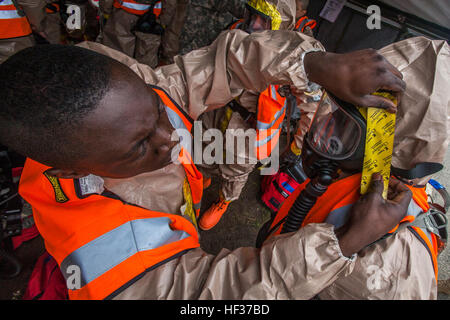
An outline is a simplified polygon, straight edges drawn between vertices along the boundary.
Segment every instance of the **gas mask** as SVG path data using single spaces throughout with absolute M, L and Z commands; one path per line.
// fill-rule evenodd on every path
M 367 123 L 357 107 L 336 97 L 329 93 L 324 93 L 318 107 L 307 134 L 305 136 L 303 144 L 303 149 L 306 155 L 302 158 L 305 171 L 309 168 L 312 160 L 308 158 L 322 158 L 331 160 L 336 162 L 339 168 L 350 173 L 361 172 L 363 165 L 366 140 Z M 403 181 L 426 177 L 439 171 L 443 168 L 443 164 L 430 162 L 423 162 L 415 165 L 415 168 L 403 169 L 391 166 L 391 174 Z
M 309 178 L 309 182 L 296 200 L 290 211 L 281 233 L 298 230 L 303 220 L 314 205 L 318 197 L 325 193 L 329 185 L 338 177 L 337 173 L 338 169 L 351 173 L 361 172 L 363 167 L 366 139 L 367 123 L 357 107 L 338 98 L 329 93 L 324 93 L 319 104 L 308 131 L 303 141 L 301 160 L 284 171 L 301 184 Z M 391 167 L 391 174 L 400 180 L 411 185 L 407 180 L 425 177 L 437 172 L 443 168 L 442 164 L 427 162 L 423 162 L 408 170 Z
M 364 156 L 364 142 L 365 134 L 364 119 L 359 117 L 356 109 L 345 104 L 340 104 L 332 97 L 324 93 L 315 114 L 307 134 L 305 135 L 302 149 L 301 160 L 286 169 L 286 173 L 299 183 L 303 183 L 308 177 L 310 180 L 295 201 L 290 210 L 280 233 L 292 232 L 299 229 L 303 221 L 320 196 L 324 194 L 337 175 L 337 169 L 343 165 L 359 165 L 360 169 Z
M 329 186 L 338 176 L 338 169 L 349 171 L 359 171 L 363 168 L 367 122 L 356 107 L 339 99 L 331 94 L 324 92 L 307 133 L 303 141 L 301 160 L 294 165 L 286 169 L 286 173 L 295 179 L 298 183 L 303 183 L 308 177 L 310 180 L 295 201 L 290 210 L 282 229 L 281 233 L 291 232 L 299 229 L 303 221 L 316 202 L 318 198 L 326 192 Z
M 325 92 L 321 99 L 312 121 L 310 127 L 303 140 L 302 153 L 300 162 L 286 170 L 297 182 L 301 183 L 308 178 L 313 179 L 317 174 L 317 170 L 326 163 L 335 168 L 339 167 L 341 169 L 352 172 L 361 170 L 363 164 L 366 132 L 366 123 L 364 118 L 354 106 L 335 97 Z

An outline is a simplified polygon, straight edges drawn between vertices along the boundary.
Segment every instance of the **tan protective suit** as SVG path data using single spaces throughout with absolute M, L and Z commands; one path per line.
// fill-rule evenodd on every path
M 444 41 L 430 41 L 423 37 L 400 42 L 378 50 L 387 60 L 401 71 L 408 87 L 401 99 L 401 103 L 397 115 L 397 124 L 395 129 L 394 148 L 392 160 L 392 165 L 398 168 L 405 169 L 413 168 L 419 162 L 430 162 L 443 163 L 448 147 L 450 131 L 450 120 L 449 116 L 450 108 L 449 88 L 450 74 L 450 51 L 448 43 Z M 429 179 L 425 177 L 422 181 L 418 180 L 417 184 L 423 184 Z
M 407 86 L 398 108 L 395 131 L 392 165 L 405 169 L 410 169 L 420 162 L 432 162 L 443 163 L 448 146 L 450 133 L 450 98 L 448 91 L 450 84 L 450 46 L 443 40 L 429 40 L 423 37 L 418 37 L 395 43 L 378 51 L 401 72 Z M 429 258 L 424 246 L 417 246 L 411 231 L 403 230 L 396 235 L 359 253 L 354 270 L 351 275 L 339 279 L 318 295 L 323 299 L 399 299 L 422 299 L 428 289 L 431 298 L 436 298 L 436 284 Z M 426 177 L 416 182 L 423 185 L 430 179 Z M 412 261 L 419 260 L 421 255 L 424 263 L 415 265 Z M 368 287 L 356 285 L 367 281 Z M 396 280 L 392 281 L 389 276 L 394 276 Z M 367 287 L 378 288 L 371 291 Z M 413 293 L 415 285 L 417 292 Z
M 241 248 L 231 251 L 224 249 L 216 256 L 207 254 L 199 247 L 147 273 L 118 295 L 115 299 L 310 299 L 318 294 L 322 298 L 415 299 L 435 299 L 437 295 L 437 286 L 430 257 L 424 246 L 406 229 L 387 239 L 370 246 L 351 259 L 342 256 L 332 225 L 324 223 L 308 225 L 297 232 L 277 236 L 265 242 L 261 249 L 251 248 Z M 148 83 L 161 87 L 196 120 L 204 112 L 222 106 L 241 93 L 243 89 L 260 91 L 270 83 L 291 84 L 300 88 L 305 87 L 306 81 L 299 58 L 304 51 L 322 48 L 317 41 L 295 32 L 266 32 L 248 35 L 241 31 L 235 30 L 221 35 L 211 46 L 175 58 L 175 64 L 162 67 L 154 70 L 121 53 L 95 43 L 84 43 L 83 46 L 112 57 L 127 65 Z M 181 190 L 184 177 L 181 167 L 173 164 L 160 170 L 144 174 L 128 179 L 105 179 L 105 187 L 116 193 L 125 200 L 153 210 L 164 207 L 180 207 L 183 203 Z M 407 62 L 401 69 L 408 78 L 420 71 L 420 76 L 448 72 L 448 45 L 422 38 L 415 38 L 390 46 L 384 50 L 392 61 L 399 59 Z M 448 76 L 424 90 L 416 86 L 414 80 L 408 83 L 408 94 L 416 92 L 420 103 L 435 95 L 440 98 L 420 105 L 431 108 L 436 108 L 449 105 L 447 95 L 441 93 L 448 88 Z M 421 62 L 430 67 L 426 72 L 416 69 L 414 62 L 419 60 L 407 58 L 416 54 Z M 372 279 L 375 273 L 382 278 Z M 402 103 L 402 109 L 411 106 Z M 436 70 L 435 66 L 442 66 L 442 70 Z
M 173 58 L 179 51 L 179 39 L 185 18 L 188 0 L 163 0 L 161 14 L 157 20 L 165 28 L 163 36 L 135 31 L 137 32 L 131 32 L 140 16 L 129 13 L 120 8 L 112 7 L 113 2 L 103 2 L 100 7 L 110 16 L 105 25 L 101 37 L 101 43 L 107 46 L 120 51 L 131 57 L 135 58 L 141 63 L 147 64 L 153 68 L 157 66 L 159 62 L 166 63 L 173 63 Z M 109 9 L 107 3 L 111 6 Z
M 237 156 L 245 160 L 246 164 L 228 164 L 208 165 L 202 164 L 197 167 L 207 176 L 219 176 L 221 181 L 220 191 L 226 201 L 233 201 L 238 199 L 248 179 L 248 177 L 255 167 L 255 162 L 250 160 L 250 156 L 248 153 L 250 146 L 246 146 L 247 153 L 242 153 Z M 296 0 L 264 0 L 272 9 L 276 9 L 281 20 L 278 30 L 293 30 L 295 26 Z M 309 126 L 318 103 L 306 103 L 305 96 L 303 101 L 299 98 L 297 99 L 298 105 L 296 106 L 302 110 L 302 116 L 298 124 L 299 131 L 291 133 L 299 148 L 301 148 L 304 134 Z M 256 113 L 258 103 L 259 93 L 251 90 L 246 90 L 236 99 L 240 105 L 252 113 Z M 213 111 L 202 115 L 203 126 L 204 130 L 215 128 L 221 128 L 224 119 L 222 111 Z M 228 125 L 227 129 L 241 129 L 246 130 L 252 128 L 249 123 L 245 122 L 241 115 L 237 112 L 233 112 Z M 280 155 L 284 151 L 280 149 L 279 151 Z

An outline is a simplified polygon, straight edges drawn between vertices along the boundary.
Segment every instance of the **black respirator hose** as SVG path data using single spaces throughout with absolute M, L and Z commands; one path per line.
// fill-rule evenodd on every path
M 282 228 L 281 233 L 285 233 L 298 230 L 301 226 L 305 218 L 320 196 L 325 193 L 332 181 L 337 169 L 337 164 L 333 161 L 327 160 L 320 161 L 316 176 L 307 184 L 305 188 L 296 199 L 287 216 L 286 220 Z

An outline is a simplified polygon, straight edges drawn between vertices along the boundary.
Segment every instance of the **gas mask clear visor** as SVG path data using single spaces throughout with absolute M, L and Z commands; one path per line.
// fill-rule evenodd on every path
M 305 140 L 310 150 L 322 157 L 333 160 L 340 161 L 346 160 L 351 161 L 361 162 L 364 156 L 364 148 L 366 129 L 366 124 L 365 120 L 356 108 L 352 105 L 340 100 L 328 93 L 324 92 L 314 116 L 307 134 Z
M 257 32 L 261 31 L 270 30 L 272 29 L 272 21 L 271 17 L 262 13 L 247 5 L 247 8 L 244 19 L 244 30 L 249 33 Z

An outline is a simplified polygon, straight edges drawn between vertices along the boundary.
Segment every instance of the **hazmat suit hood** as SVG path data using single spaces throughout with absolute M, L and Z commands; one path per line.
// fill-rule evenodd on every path
M 407 86 L 398 107 L 392 161 L 392 166 L 401 169 L 410 170 L 420 163 L 429 162 L 443 164 L 449 141 L 450 123 L 450 97 L 449 93 L 450 83 L 450 46 L 443 40 L 431 40 L 424 37 L 415 37 L 386 46 L 378 51 L 402 73 Z M 421 184 L 427 181 L 429 177 L 425 177 L 415 182 Z
M 251 7 L 250 10 L 255 10 L 259 12 L 263 15 L 270 17 L 272 21 L 272 30 L 293 30 L 295 26 L 296 4 L 295 0 L 249 0 L 247 3 L 247 8 Z

